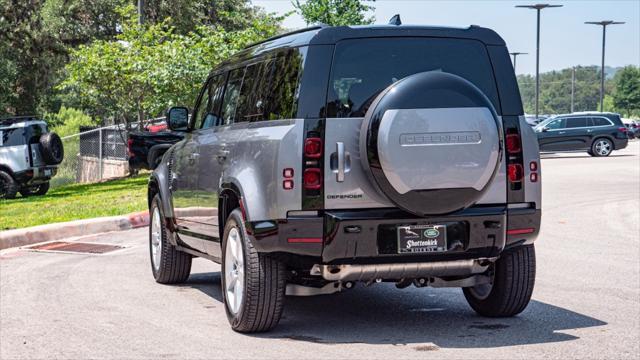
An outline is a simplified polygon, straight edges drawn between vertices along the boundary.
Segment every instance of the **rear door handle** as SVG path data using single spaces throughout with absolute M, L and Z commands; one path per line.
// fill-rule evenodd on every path
M 567 132 L 563 131 L 559 131 L 558 134 L 564 134 Z

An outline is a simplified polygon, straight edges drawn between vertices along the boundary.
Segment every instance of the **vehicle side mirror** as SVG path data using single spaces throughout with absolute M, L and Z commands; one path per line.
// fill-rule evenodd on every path
M 546 127 L 542 127 L 541 130 L 543 132 L 547 132 L 549 129 Z
M 171 130 L 178 131 L 186 131 L 188 127 L 189 111 L 186 107 L 171 107 L 166 114 L 166 119 L 167 125 Z

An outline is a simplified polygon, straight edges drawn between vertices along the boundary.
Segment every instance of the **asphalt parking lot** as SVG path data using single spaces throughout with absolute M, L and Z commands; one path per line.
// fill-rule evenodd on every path
M 69 254 L 14 249 L 0 252 L 0 358 L 297 358 L 478 358 L 639 358 L 640 349 L 640 142 L 635 141 L 626 149 L 606 158 L 592 158 L 586 154 L 543 155 L 542 168 L 543 194 L 543 227 L 537 243 L 538 274 L 532 302 L 522 315 L 506 319 L 479 318 L 467 305 L 459 289 L 397 289 L 391 284 L 377 284 L 334 295 L 309 298 L 287 298 L 284 317 L 274 332 L 256 335 L 242 335 L 230 331 L 221 301 L 219 266 L 197 258 L 189 282 L 181 286 L 163 286 L 153 282 L 148 257 L 147 230 L 143 229 L 86 237 L 80 240 L 123 245 L 124 249 L 101 255 Z

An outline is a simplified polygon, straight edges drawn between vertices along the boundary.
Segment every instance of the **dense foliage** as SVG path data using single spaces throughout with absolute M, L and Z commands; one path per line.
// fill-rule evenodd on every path
M 615 77 L 605 80 L 605 89 L 604 110 L 618 112 L 627 117 L 640 117 L 640 70 L 633 66 L 628 66 L 616 72 Z M 540 91 L 539 110 L 540 114 L 547 114 L 570 113 L 571 106 L 572 68 L 556 71 L 552 71 L 540 74 Z M 596 66 L 576 66 L 575 71 L 574 96 L 574 111 L 599 111 L 600 81 L 600 68 Z M 528 115 L 535 113 L 535 77 L 530 75 L 518 75 L 518 81 L 525 111 Z
M 293 4 L 295 8 L 304 19 L 308 25 L 320 23 L 333 26 L 370 24 L 374 22 L 374 17 L 368 17 L 367 13 L 375 9 L 374 7 L 366 4 L 359 0 L 308 0 L 302 3 L 298 0 L 294 0 Z
M 114 41 L 99 40 L 71 51 L 71 60 L 66 67 L 67 77 L 61 84 L 59 88 L 71 96 L 68 102 L 79 108 L 86 109 L 94 116 L 102 118 L 116 116 L 129 121 L 162 115 L 168 106 L 181 104 L 191 105 L 203 81 L 213 66 L 234 52 L 252 43 L 275 34 L 279 29 L 270 17 L 267 21 L 255 19 L 251 25 L 242 30 L 228 31 L 218 25 L 214 27 L 202 25 L 185 34 L 180 34 L 171 24 L 171 18 L 149 25 L 139 25 L 134 7 L 129 6 L 122 9 L 122 33 L 117 35 Z
M 269 14 L 251 4 L 249 0 L 146 0 L 144 10 L 145 25 L 138 25 L 133 0 L 0 0 L 0 110 L 0 114 L 56 113 L 62 105 L 80 108 L 101 122 L 117 119 L 134 119 L 140 114 L 156 115 L 161 107 L 193 99 L 193 85 L 201 82 L 209 69 L 219 60 L 250 42 L 272 35 L 278 31 L 283 18 Z M 167 99 L 171 100 L 160 106 Z

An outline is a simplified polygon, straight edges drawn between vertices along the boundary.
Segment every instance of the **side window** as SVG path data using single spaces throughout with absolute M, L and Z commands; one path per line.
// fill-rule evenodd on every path
M 551 130 L 556 129 L 560 129 L 565 128 L 565 123 L 566 119 L 562 118 L 558 119 L 556 119 L 551 121 L 545 125 L 546 128 Z
M 238 106 L 238 100 L 245 70 L 243 66 L 242 68 L 235 69 L 230 72 L 223 100 L 221 113 L 222 117 L 221 123 L 228 125 L 239 121 L 236 121 L 236 110 Z
M 566 127 L 569 128 L 577 128 L 586 127 L 587 125 L 587 118 L 583 117 L 577 117 L 575 118 L 568 118 Z
M 609 126 L 611 125 L 610 121 L 604 118 L 599 117 L 595 117 L 594 119 L 593 117 L 594 126 Z
M 207 99 L 206 110 L 202 116 L 199 126 L 200 129 L 205 129 L 220 125 L 221 116 L 220 115 L 222 99 L 226 77 L 226 74 L 220 74 L 211 79 L 210 83 L 207 89 Z M 203 104 L 204 106 L 204 99 Z
M 289 118 L 293 118 L 296 111 L 297 101 L 297 93 L 303 62 L 303 53 L 296 48 L 285 53 L 279 54 L 272 63 L 274 69 L 268 82 L 269 84 L 264 112 L 266 120 L 272 120 Z
M 0 131 L 0 146 L 11 146 L 22 145 L 26 144 L 24 137 L 24 128 L 6 128 Z
M 259 87 L 257 86 L 260 82 L 261 74 L 266 67 L 264 63 L 256 63 L 248 66 L 247 67 L 244 74 L 244 79 L 239 94 L 237 110 L 236 111 L 235 122 L 239 122 L 259 120 L 262 118 L 262 95 L 257 91 Z
M 191 124 L 195 124 L 195 126 L 190 126 L 190 128 L 196 128 L 200 127 L 201 122 L 206 112 L 209 98 L 208 95 L 210 93 L 210 89 L 212 82 L 212 78 L 209 78 L 202 89 L 197 100 L 195 105 L 193 114 L 192 115 Z

